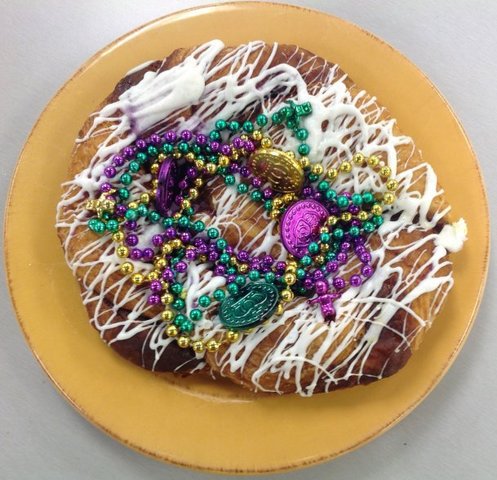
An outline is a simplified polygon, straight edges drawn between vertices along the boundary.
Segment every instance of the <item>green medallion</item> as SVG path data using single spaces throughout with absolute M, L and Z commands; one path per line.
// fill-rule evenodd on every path
M 222 323 L 229 329 L 237 330 L 248 329 L 260 324 L 272 314 L 276 308 L 279 298 L 278 289 L 273 285 L 262 281 L 257 283 L 251 283 L 241 288 L 238 294 L 227 298 L 222 302 L 219 313 Z

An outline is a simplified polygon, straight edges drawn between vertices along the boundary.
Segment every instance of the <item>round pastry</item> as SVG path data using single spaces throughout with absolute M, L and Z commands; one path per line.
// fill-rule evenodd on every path
M 78 280 L 91 321 L 105 342 L 126 358 L 147 369 L 183 373 L 210 373 L 213 378 L 224 377 L 254 391 L 308 395 L 371 382 L 391 375 L 404 366 L 439 311 L 453 281 L 449 253 L 461 248 L 467 234 L 464 220 L 449 224 L 449 208 L 432 167 L 424 161 L 410 138 L 401 134 L 394 120 L 376 99 L 360 88 L 339 67 L 299 47 L 255 42 L 232 48 L 216 40 L 195 48 L 176 50 L 163 61 L 150 62 L 129 72 L 84 125 L 71 157 L 68 180 L 58 207 L 57 228 L 68 263 Z

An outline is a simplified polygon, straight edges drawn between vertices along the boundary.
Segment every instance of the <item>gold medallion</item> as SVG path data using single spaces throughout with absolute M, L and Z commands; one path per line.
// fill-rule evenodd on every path
M 276 191 L 283 193 L 298 193 L 302 189 L 304 180 L 304 172 L 298 161 L 294 157 L 291 153 L 287 153 L 277 149 L 269 149 L 260 148 L 250 156 L 248 164 L 250 169 L 253 174 L 270 183 L 272 188 Z

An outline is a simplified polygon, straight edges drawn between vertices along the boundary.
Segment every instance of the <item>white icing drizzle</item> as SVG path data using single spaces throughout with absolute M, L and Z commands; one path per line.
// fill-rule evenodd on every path
M 303 395 L 311 395 L 319 382 L 327 390 L 337 383 L 353 377 L 366 376 L 363 367 L 380 336 L 394 315 L 404 311 L 404 327 L 394 331 L 402 341 L 398 349 L 408 348 L 418 332 L 430 325 L 452 283 L 447 253 L 459 250 L 467 236 L 464 220 L 444 227 L 439 234 L 432 230 L 448 212 L 448 207 L 431 212 L 433 201 L 443 193 L 437 186 L 437 178 L 431 166 L 425 163 L 405 167 L 397 164 L 398 148 L 410 149 L 410 157 L 415 151 L 411 138 L 394 134 L 394 120 L 381 119 L 382 111 L 364 91 L 352 94 L 339 67 L 323 67 L 319 84 L 309 88 L 298 69 L 286 64 L 271 65 L 277 50 L 276 44 L 267 60 L 262 57 L 264 42 L 254 42 L 239 46 L 213 61 L 225 46 L 216 40 L 200 46 L 175 67 L 159 72 L 146 72 L 141 81 L 94 115 L 91 128 L 81 142 L 98 136 L 103 140 L 89 166 L 65 184 L 66 191 L 58 207 L 57 227 L 68 231 L 64 246 L 67 261 L 75 274 L 80 267 L 88 269 L 81 281 L 84 290 L 82 302 L 94 304 L 96 313 L 91 321 L 103 337 L 107 329 L 121 328 L 113 343 L 128 339 L 140 332 L 147 332 L 147 347 L 154 351 L 156 363 L 172 340 L 163 335 L 164 325 L 150 315 L 143 289 L 131 286 L 125 300 L 121 299 L 128 279 L 113 277 L 120 263 L 108 238 L 97 238 L 78 252 L 69 255 L 70 240 L 88 222 L 83 200 L 92 197 L 102 179 L 103 166 L 110 156 L 130 144 L 141 134 L 152 129 L 162 132 L 169 128 L 210 129 L 217 118 L 238 118 L 257 104 L 262 104 L 266 113 L 272 114 L 291 93 L 297 102 L 310 102 L 314 113 L 305 119 L 313 161 L 321 161 L 326 168 L 352 156 L 355 151 L 380 154 L 400 183 L 397 203 L 385 215 L 385 222 L 378 231 L 379 247 L 372 252 L 376 268 L 375 277 L 358 288 L 349 288 L 336 303 L 339 315 L 336 322 L 326 326 L 318 307 L 300 299 L 294 301 L 279 319 L 275 317 L 217 355 L 216 362 L 221 374 L 242 375 L 249 358 L 272 332 L 280 332 L 279 341 L 274 342 L 250 376 L 254 389 L 281 392 L 291 390 Z M 241 198 L 233 187 L 217 190 L 214 197 L 215 215 L 210 221 L 212 226 L 237 228 L 236 219 L 251 204 L 248 196 Z M 196 299 L 203 294 L 209 294 L 224 284 L 224 279 L 212 275 L 205 265 L 190 264 L 186 276 L 187 310 L 194 308 Z M 376 174 L 355 169 L 350 176 L 340 177 L 338 189 L 358 191 L 382 189 L 382 182 Z M 274 222 L 268 219 L 265 228 L 245 247 L 257 255 L 269 252 L 280 240 Z M 197 322 L 195 335 L 216 335 L 222 328 L 216 317 Z M 427 318 L 420 318 L 411 307 L 413 302 L 428 293 L 435 293 Z M 287 130 L 270 131 L 276 144 L 288 149 L 296 149 L 297 143 Z M 306 60 L 300 57 L 297 65 L 302 72 L 316 67 L 316 57 Z M 128 316 L 116 323 L 118 312 L 131 302 L 135 302 Z M 198 106 L 196 112 L 186 120 L 180 112 L 194 103 Z M 407 314 L 419 325 L 410 335 L 406 334 Z M 144 191 L 144 176 L 132 186 L 132 193 Z M 392 283 L 386 299 L 381 291 L 387 278 Z M 399 246 L 399 232 L 407 232 L 411 235 Z M 417 259 L 411 268 L 401 268 L 413 256 Z M 420 179 L 423 190 L 408 188 Z M 159 227 L 149 228 L 148 236 L 154 235 Z

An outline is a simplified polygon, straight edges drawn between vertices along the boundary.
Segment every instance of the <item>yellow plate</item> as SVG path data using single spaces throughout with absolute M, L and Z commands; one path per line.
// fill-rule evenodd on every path
M 430 82 L 413 64 L 384 42 L 353 25 L 325 14 L 291 6 L 257 3 L 234 3 L 188 10 L 159 19 L 120 38 L 89 60 L 59 91 L 37 121 L 20 157 L 7 206 L 5 239 L 8 280 L 19 321 L 34 354 L 59 390 L 86 418 L 123 443 L 156 458 L 192 468 L 235 473 L 259 473 L 286 470 L 325 461 L 356 448 L 375 437 L 407 415 L 436 385 L 459 352 L 475 316 L 486 278 L 489 235 L 487 203 L 478 164 L 465 135 L 449 106 Z M 469 225 L 469 239 L 463 251 L 455 256 L 455 285 L 443 310 L 421 348 L 404 369 L 395 376 L 372 385 L 306 399 L 294 397 L 255 397 L 233 386 L 194 379 L 161 378 L 124 361 L 103 344 L 90 326 L 79 296 L 78 286 L 67 267 L 54 229 L 55 211 L 73 143 L 81 124 L 128 69 L 147 60 L 162 58 L 177 47 L 194 45 L 218 37 L 230 45 L 257 39 L 297 44 L 341 65 L 359 85 L 375 96 L 397 118 L 403 131 L 412 136 L 428 162 L 435 167 L 456 217 L 463 216 Z

